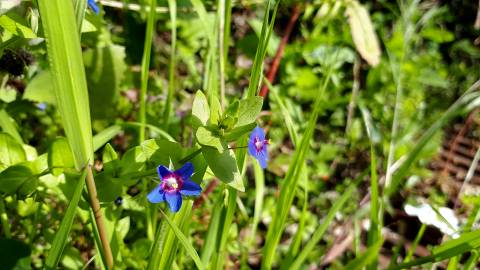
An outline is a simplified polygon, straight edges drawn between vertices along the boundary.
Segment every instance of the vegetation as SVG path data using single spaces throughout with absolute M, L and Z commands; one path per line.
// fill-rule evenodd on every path
M 474 269 L 479 258 L 480 234 L 478 227 L 480 199 L 475 175 L 480 157 L 477 108 L 480 103 L 480 8 L 475 1 L 399 0 L 395 1 L 322 0 L 302 1 L 98 0 L 1 0 L 0 9 L 0 259 L 3 269 L 404 269 L 409 268 Z M 467 134 L 473 140 L 459 175 L 447 174 L 458 139 Z

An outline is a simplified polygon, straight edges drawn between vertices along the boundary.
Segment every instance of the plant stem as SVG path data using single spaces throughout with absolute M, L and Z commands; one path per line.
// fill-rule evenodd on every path
M 103 218 L 101 211 L 100 204 L 97 196 L 97 192 L 94 179 L 91 165 L 89 165 L 87 169 L 86 184 L 90 200 L 91 207 L 95 218 L 95 220 L 102 245 L 108 268 L 109 269 L 113 269 L 113 258 Z
M 156 13 L 155 10 L 156 4 L 156 0 L 150 0 L 150 11 L 148 15 L 145 40 L 144 45 L 144 49 L 142 58 L 141 81 L 140 102 L 139 121 L 141 125 L 139 133 L 139 143 L 143 142 L 145 139 L 146 111 L 146 95 L 148 84 L 148 79 L 150 62 L 151 50 L 153 38 L 153 34 L 155 22 L 155 17 Z
M 426 228 L 426 224 L 422 223 L 422 224 L 411 246 L 404 261 L 405 262 L 406 262 L 410 261 L 411 257 L 412 257 L 414 252 L 424 233 Z
M 10 225 L 8 220 L 8 216 L 6 211 L 5 208 L 3 197 L 0 197 L 0 217 L 2 225 L 3 230 L 6 238 L 11 238 L 11 232 Z
M 164 129 L 167 130 L 172 109 L 172 103 L 175 83 L 174 79 L 175 75 L 175 61 L 176 39 L 176 0 L 168 0 L 169 9 L 170 13 L 171 27 L 172 27 L 171 32 L 171 46 L 169 68 L 169 72 L 168 91 L 167 96 L 164 113 Z

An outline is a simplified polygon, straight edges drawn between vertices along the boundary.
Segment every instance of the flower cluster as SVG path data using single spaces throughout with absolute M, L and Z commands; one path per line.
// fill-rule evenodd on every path
M 182 204 L 183 196 L 199 196 L 202 190 L 202 187 L 190 179 L 194 172 L 194 167 L 192 163 L 186 162 L 180 169 L 173 171 L 162 165 L 158 166 L 157 171 L 161 182 L 147 195 L 147 199 L 152 203 L 157 203 L 166 202 L 172 212 L 178 212 L 180 209 Z M 269 144 L 269 140 L 266 140 L 265 133 L 258 125 L 252 132 L 248 144 L 248 151 L 254 158 L 258 160 L 262 168 L 266 168 L 268 159 L 267 145 Z

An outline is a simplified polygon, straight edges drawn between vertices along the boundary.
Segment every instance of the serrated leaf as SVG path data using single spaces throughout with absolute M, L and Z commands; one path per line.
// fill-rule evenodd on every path
M 237 162 L 234 154 L 232 150 L 226 150 L 221 153 L 214 148 L 208 147 L 202 147 L 202 153 L 208 165 L 216 177 L 223 182 L 228 185 L 242 192 L 246 191 L 245 190 L 242 177 L 237 166 Z
M 251 123 L 255 122 L 262 108 L 263 104 L 263 98 L 258 96 L 254 96 L 256 97 L 247 98 L 247 99 L 240 100 L 238 112 L 238 120 L 235 126 L 235 127 L 239 127 L 245 125 L 251 124 Z
M 48 161 L 49 167 L 53 168 L 51 173 L 56 176 L 60 175 L 64 170 L 64 168 L 74 168 L 75 166 L 74 160 L 71 149 L 68 142 L 65 138 L 57 138 L 50 146 L 48 152 Z
M 200 90 L 196 92 L 192 107 L 192 114 L 194 117 L 193 123 L 191 123 L 195 126 L 201 126 L 201 125 L 205 126 L 210 117 L 210 110 L 206 96 Z
M 22 145 L 15 141 L 15 139 L 6 133 L 0 133 L 0 172 L 7 167 L 17 164 L 21 162 L 26 161 L 26 155 Z
M 363 6 L 357 1 L 350 1 L 347 6 L 346 10 L 346 14 L 348 17 L 348 21 L 350 26 L 352 38 L 356 48 L 362 57 L 364 59 L 372 66 L 376 66 L 380 61 L 381 51 L 378 42 L 377 36 L 375 32 L 367 9 Z
M 21 165 L 16 165 L 8 168 L 0 173 L 0 191 L 10 195 L 14 194 L 17 190 L 24 182 L 33 177 L 32 171 L 28 167 Z
M 25 99 L 36 102 L 45 102 L 51 104 L 56 104 L 54 88 L 53 87 L 53 79 L 50 70 L 44 70 L 33 77 L 33 79 L 28 83 L 22 98 Z

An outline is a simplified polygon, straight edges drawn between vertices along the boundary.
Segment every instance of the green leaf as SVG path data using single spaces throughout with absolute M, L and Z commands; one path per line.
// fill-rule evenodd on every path
M 51 73 L 48 69 L 39 73 L 28 83 L 22 98 L 25 99 L 36 102 L 45 102 L 51 104 L 56 104 L 54 88 L 53 87 L 53 78 Z
M 72 1 L 53 0 L 39 0 L 38 5 L 40 13 L 47 46 L 47 53 L 53 78 L 58 110 L 61 116 L 66 135 L 73 153 L 76 167 L 78 171 L 88 163 L 93 161 L 93 148 L 91 122 L 86 79 L 82 56 L 82 50 Z
M 163 217 L 175 234 L 180 242 L 183 246 L 189 256 L 191 257 L 195 264 L 197 268 L 202 270 L 206 269 L 197 253 L 191 244 L 182 232 L 170 219 L 161 209 L 160 211 Z
M 93 118 L 100 119 L 112 116 L 115 111 L 115 105 L 118 99 L 120 91 L 120 86 L 124 79 L 126 70 L 127 68 L 125 62 L 125 48 L 121 46 L 110 44 L 105 45 L 100 45 L 95 49 L 84 52 L 84 61 L 86 70 L 89 93 L 89 99 Z
M 194 99 L 192 107 L 193 123 L 194 127 L 197 126 L 205 126 L 210 117 L 210 110 L 206 96 L 200 90 L 198 91 L 197 91 Z
M 33 178 L 37 178 L 32 174 L 32 171 L 28 167 L 21 165 L 16 165 L 8 168 L 0 173 L 0 191 L 10 195 L 15 193 L 20 186 L 26 181 Z
M 199 127 L 197 130 L 196 135 L 197 140 L 199 144 L 216 148 L 219 152 L 223 152 L 224 150 L 221 139 L 218 137 L 213 135 L 212 132 L 203 127 Z
M 122 131 L 122 127 L 115 125 L 112 126 L 107 128 L 98 133 L 94 136 L 93 137 L 93 150 L 96 151 L 99 149 L 105 144 L 117 135 Z
M 31 269 L 31 260 L 30 253 L 31 255 L 31 250 L 30 246 L 24 243 L 17 240 L 11 239 L 0 239 L 0 260 L 2 263 L 2 269 Z
M 49 270 L 56 269 L 59 262 L 62 256 L 63 251 L 71 228 L 75 217 L 75 213 L 77 209 L 78 204 L 80 200 L 85 181 L 87 171 L 88 170 L 84 169 L 76 184 L 74 193 L 70 201 L 66 211 L 64 215 L 59 228 L 55 235 L 52 245 L 45 262 L 45 269 Z
M 222 114 L 220 101 L 219 100 L 217 96 L 213 96 L 211 97 L 210 112 L 210 117 L 209 122 L 210 124 L 215 126 L 218 125 L 220 119 Z
M 107 143 L 104 148 L 102 157 L 102 161 L 104 164 L 114 160 L 116 160 L 118 159 L 118 155 L 117 154 L 113 148 L 109 143 Z
M 26 161 L 26 155 L 24 150 L 21 144 L 16 141 L 13 137 L 6 133 L 0 133 L 0 172 L 7 167 L 17 164 L 21 162 Z
M 50 168 L 52 168 L 52 174 L 56 176 L 62 174 L 65 168 L 74 168 L 75 165 L 72 153 L 68 141 L 64 138 L 57 138 L 50 146 L 48 152 L 48 163 Z
M 226 150 L 221 153 L 214 148 L 208 147 L 203 147 L 202 150 L 203 155 L 208 165 L 216 177 L 226 184 L 242 192 L 246 191 L 245 190 L 241 174 L 237 166 L 237 162 L 234 154 L 232 150 Z
M 13 137 L 18 143 L 23 144 L 23 141 L 18 131 L 14 121 L 8 114 L 5 110 L 0 110 L 0 128 L 1 128 L 3 132 L 7 133 Z
M 254 96 L 256 97 L 253 97 L 241 100 L 240 101 L 238 112 L 238 120 L 235 126 L 236 127 L 238 127 L 250 124 L 256 121 L 257 118 L 261 110 L 263 103 L 263 98 L 259 96 Z
M 14 13 L 6 13 L 8 14 L 1 15 L 0 18 L 0 27 L 4 28 L 7 31 L 13 34 L 14 35 L 29 39 L 37 37 L 35 33 L 28 27 L 25 19 Z
M 97 186 L 98 199 L 102 202 L 112 202 L 122 194 L 122 185 L 119 179 L 114 178 L 110 171 L 106 171 L 96 175 L 95 178 L 96 188 Z
M 8 86 L 4 87 L 6 88 L 1 88 L 0 86 L 0 100 L 6 103 L 10 103 L 16 100 L 17 91 L 14 89 Z
M 121 175 L 139 171 L 143 169 L 144 169 L 147 158 L 142 148 L 143 147 L 138 146 L 130 149 L 123 155 L 121 160 L 119 164 L 120 168 L 120 173 Z
M 241 138 L 241 136 L 252 131 L 257 125 L 256 123 L 251 123 L 251 124 L 238 127 L 235 128 L 230 131 L 223 136 L 223 139 L 229 142 L 237 140 Z

